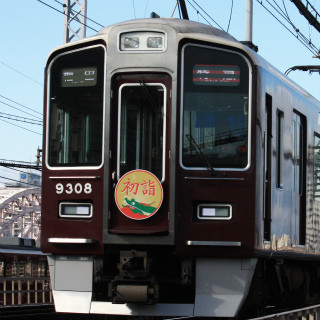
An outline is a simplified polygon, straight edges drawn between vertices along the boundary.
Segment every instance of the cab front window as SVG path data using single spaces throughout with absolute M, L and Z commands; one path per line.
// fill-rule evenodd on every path
M 84 50 L 80 50 L 63 54 L 54 59 L 49 68 L 49 98 L 48 102 L 49 106 L 48 112 L 49 116 L 48 131 L 48 149 L 47 160 L 49 165 L 53 167 L 57 166 L 62 167 L 99 166 L 102 162 L 103 111 L 104 73 L 104 59 L 105 51 L 102 46 L 97 46 Z
M 181 120 L 182 124 L 180 161 L 183 167 L 200 169 L 206 167 L 240 170 L 246 169 L 249 165 L 249 119 L 250 115 L 249 92 L 249 65 L 246 59 L 241 55 L 230 51 L 195 45 L 186 45 L 183 49 L 183 103 Z

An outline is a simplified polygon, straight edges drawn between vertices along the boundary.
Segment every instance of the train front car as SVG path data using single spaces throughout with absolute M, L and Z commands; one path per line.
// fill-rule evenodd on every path
M 42 218 L 42 251 L 50 253 L 49 261 L 55 304 L 58 312 L 98 313 L 128 315 L 234 317 L 242 306 L 249 289 L 257 261 L 254 257 L 255 229 L 255 133 L 253 101 L 253 68 L 247 48 L 222 31 L 194 22 L 171 19 L 147 19 L 122 23 L 103 29 L 97 36 L 60 47 L 50 55 L 46 69 L 46 120 L 43 175 Z

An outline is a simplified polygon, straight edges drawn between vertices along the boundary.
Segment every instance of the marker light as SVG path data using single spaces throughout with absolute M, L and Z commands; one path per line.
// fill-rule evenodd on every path
M 203 220 L 230 220 L 232 217 L 232 206 L 227 204 L 199 204 L 197 208 L 197 218 Z
M 88 203 L 73 203 L 61 202 L 59 206 L 59 215 L 60 217 L 69 218 L 88 218 L 92 217 L 93 212 L 93 208 L 92 204 Z

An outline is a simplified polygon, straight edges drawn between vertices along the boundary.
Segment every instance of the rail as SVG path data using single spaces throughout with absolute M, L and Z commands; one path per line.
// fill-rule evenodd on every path
M 52 304 L 53 300 L 50 281 L 49 277 L 41 277 L 19 278 L 8 277 L 0 279 L 0 307 L 11 306 L 15 306 L 48 304 Z
M 320 305 L 318 304 L 319 305 L 315 305 L 303 308 L 285 311 L 260 317 L 249 319 L 250 320 L 272 320 L 270 319 L 279 320 L 316 320 L 320 319 Z

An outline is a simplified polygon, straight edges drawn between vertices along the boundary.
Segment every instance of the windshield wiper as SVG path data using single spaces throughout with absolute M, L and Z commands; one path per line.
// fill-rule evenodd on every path
M 143 90 L 145 95 L 147 98 L 153 109 L 156 114 L 158 114 L 162 116 L 162 113 L 161 109 L 154 100 L 154 99 L 147 87 L 147 86 L 143 80 L 139 80 L 139 83 Z
M 216 171 L 214 169 L 206 156 L 202 151 L 200 147 L 191 134 L 187 134 L 186 136 L 190 143 L 191 143 L 197 154 L 202 163 L 207 169 L 211 175 L 216 175 Z

